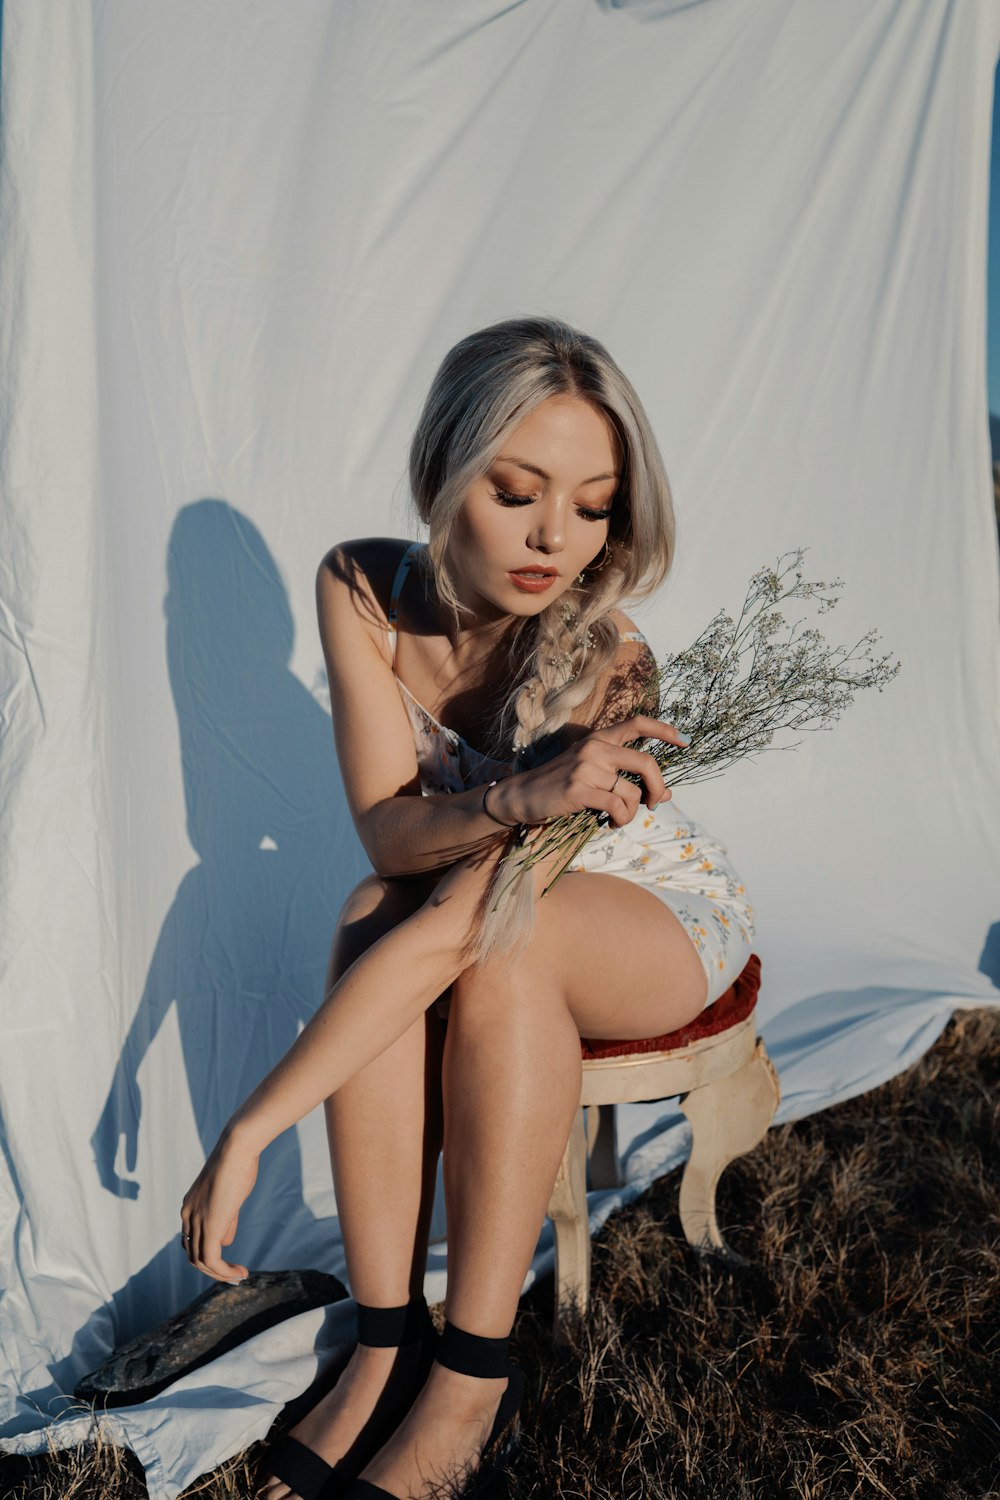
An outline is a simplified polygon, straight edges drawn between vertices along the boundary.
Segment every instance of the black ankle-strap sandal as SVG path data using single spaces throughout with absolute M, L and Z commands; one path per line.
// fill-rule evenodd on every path
M 477 1496 L 485 1491 L 500 1474 L 502 1466 L 516 1445 L 519 1425 L 519 1410 L 524 1396 L 525 1382 L 522 1371 L 510 1361 L 508 1354 L 509 1338 L 491 1338 L 472 1334 L 447 1321 L 434 1356 L 438 1363 L 459 1373 L 485 1378 L 507 1377 L 508 1384 L 503 1394 L 490 1432 L 481 1451 L 480 1460 L 470 1484 Z M 342 1500 L 400 1500 L 389 1491 L 362 1478 L 357 1478 L 347 1487 Z
M 411 1377 L 393 1388 L 391 1382 L 350 1449 L 332 1466 L 300 1440 L 288 1435 L 277 1442 L 266 1458 L 268 1474 L 285 1482 L 302 1500 L 340 1500 L 348 1484 L 371 1459 L 398 1424 L 422 1387 L 434 1358 L 438 1339 L 425 1299 L 422 1294 L 397 1307 L 379 1308 L 357 1303 L 358 1343 L 371 1347 L 400 1347 L 420 1343 L 420 1355 Z

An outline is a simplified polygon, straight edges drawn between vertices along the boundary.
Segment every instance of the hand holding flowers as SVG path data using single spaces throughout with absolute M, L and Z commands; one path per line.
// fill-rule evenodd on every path
M 491 814 L 513 826 L 533 825 L 588 810 L 597 810 L 618 826 L 630 821 L 642 801 L 649 809 L 672 794 L 665 787 L 660 767 L 653 755 L 634 747 L 644 738 L 681 746 L 686 740 L 670 723 L 640 714 L 589 733 L 542 765 L 499 782 L 490 803 Z
M 690 647 L 667 658 L 656 670 L 639 707 L 679 725 L 690 739 L 689 749 L 675 730 L 666 737 L 641 713 L 613 728 L 639 727 L 640 737 L 625 740 L 627 750 L 642 754 L 641 771 L 619 758 L 618 802 L 625 802 L 633 817 L 641 799 L 626 792 L 623 784 L 640 778 L 649 788 L 654 761 L 665 788 L 711 779 L 744 757 L 769 747 L 780 729 L 831 729 L 858 689 L 875 685 L 879 692 L 902 668 L 888 656 L 872 657 L 877 632 L 871 629 L 851 648 L 829 648 L 820 631 L 810 628 L 797 635 L 799 620 L 783 635 L 784 615 L 775 607 L 784 600 L 817 598 L 821 615 L 837 605 L 843 581 L 804 581 L 801 566 L 806 549 L 799 548 L 752 575 L 738 621 L 720 610 Z M 508 882 L 498 881 L 496 903 L 538 861 L 561 851 L 564 856 L 546 891 L 592 837 L 612 820 L 610 807 L 598 795 L 577 811 L 566 811 L 539 818 L 542 827 L 525 850 L 525 827 L 517 830 L 504 863 L 508 865 Z M 519 812 L 515 776 L 505 797 L 513 815 Z M 541 809 L 533 804 L 522 824 L 531 824 Z M 795 582 L 785 583 L 794 570 Z

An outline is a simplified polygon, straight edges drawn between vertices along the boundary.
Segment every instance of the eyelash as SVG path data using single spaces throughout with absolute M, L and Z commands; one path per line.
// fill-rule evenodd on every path
M 514 494 L 503 490 L 498 487 L 490 493 L 503 505 L 512 506 L 524 505 L 532 503 L 534 497 Z M 598 510 L 577 506 L 578 513 L 590 520 L 597 521 L 610 518 L 612 512 L 610 508 Z

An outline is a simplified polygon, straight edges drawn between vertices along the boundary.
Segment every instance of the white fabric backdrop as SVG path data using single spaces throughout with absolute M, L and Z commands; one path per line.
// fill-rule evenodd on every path
M 364 534 L 415 535 L 404 493 L 406 444 L 433 370 L 454 339 L 496 318 L 532 311 L 558 313 L 604 339 L 643 395 L 668 462 L 679 516 L 679 558 L 662 596 L 639 615 L 658 653 L 686 645 L 720 605 L 739 606 L 750 572 L 803 544 L 810 576 L 848 580 L 826 634 L 848 644 L 874 624 L 904 669 L 885 694 L 864 693 L 836 728 L 676 798 L 725 842 L 755 901 L 764 977 L 759 1019 L 784 1085 L 783 1121 L 863 1091 L 912 1063 L 958 1008 L 1000 1001 L 998 558 L 991 503 L 984 344 L 989 141 L 999 2 L 584 0 L 234 0 L 48 5 L 8 0 L 3 10 L 2 350 L 4 390 L 0 580 L 2 1158 L 0 1162 L 0 1437 L 12 1452 L 80 1438 L 69 1392 L 114 1346 L 205 1290 L 177 1243 L 179 1201 L 229 1112 L 280 1055 L 320 1000 L 326 951 L 340 901 L 366 869 L 336 771 L 313 603 L 314 568 L 332 541 Z M 347 1336 L 350 1305 L 290 1320 L 114 1422 L 163 1500 L 265 1431 L 279 1408 Z M 269 1149 L 234 1251 L 254 1269 L 310 1266 L 343 1273 L 320 1111 Z M 684 1155 L 688 1138 L 673 1105 L 624 1111 L 630 1187 L 593 1198 L 594 1222 Z M 427 1292 L 443 1294 L 444 1246 L 434 1246 Z

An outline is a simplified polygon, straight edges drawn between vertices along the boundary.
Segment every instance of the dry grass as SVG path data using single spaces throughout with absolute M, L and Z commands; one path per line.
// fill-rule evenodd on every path
M 983 1500 L 1000 1496 L 1000 1329 L 1000 1175 L 997 1171 L 1000 1104 L 1000 1011 L 959 1014 L 927 1055 L 909 1072 L 861 1098 L 770 1132 L 758 1149 L 730 1166 L 719 1188 L 719 1212 L 731 1243 L 754 1261 L 751 1269 L 734 1273 L 696 1260 L 682 1239 L 676 1208 L 676 1172 L 611 1219 L 593 1246 L 594 1294 L 590 1316 L 561 1351 L 550 1340 L 552 1282 L 536 1287 L 523 1301 L 515 1331 L 515 1353 L 530 1382 L 520 1445 L 494 1495 L 597 1500 L 855 1500 Z M 133 1456 L 101 1446 L 26 1464 L 22 1482 L 3 1485 L 4 1495 L 36 1499 L 127 1500 L 146 1494 Z M 251 1496 L 264 1444 L 255 1446 L 185 1492 L 212 1500 Z

